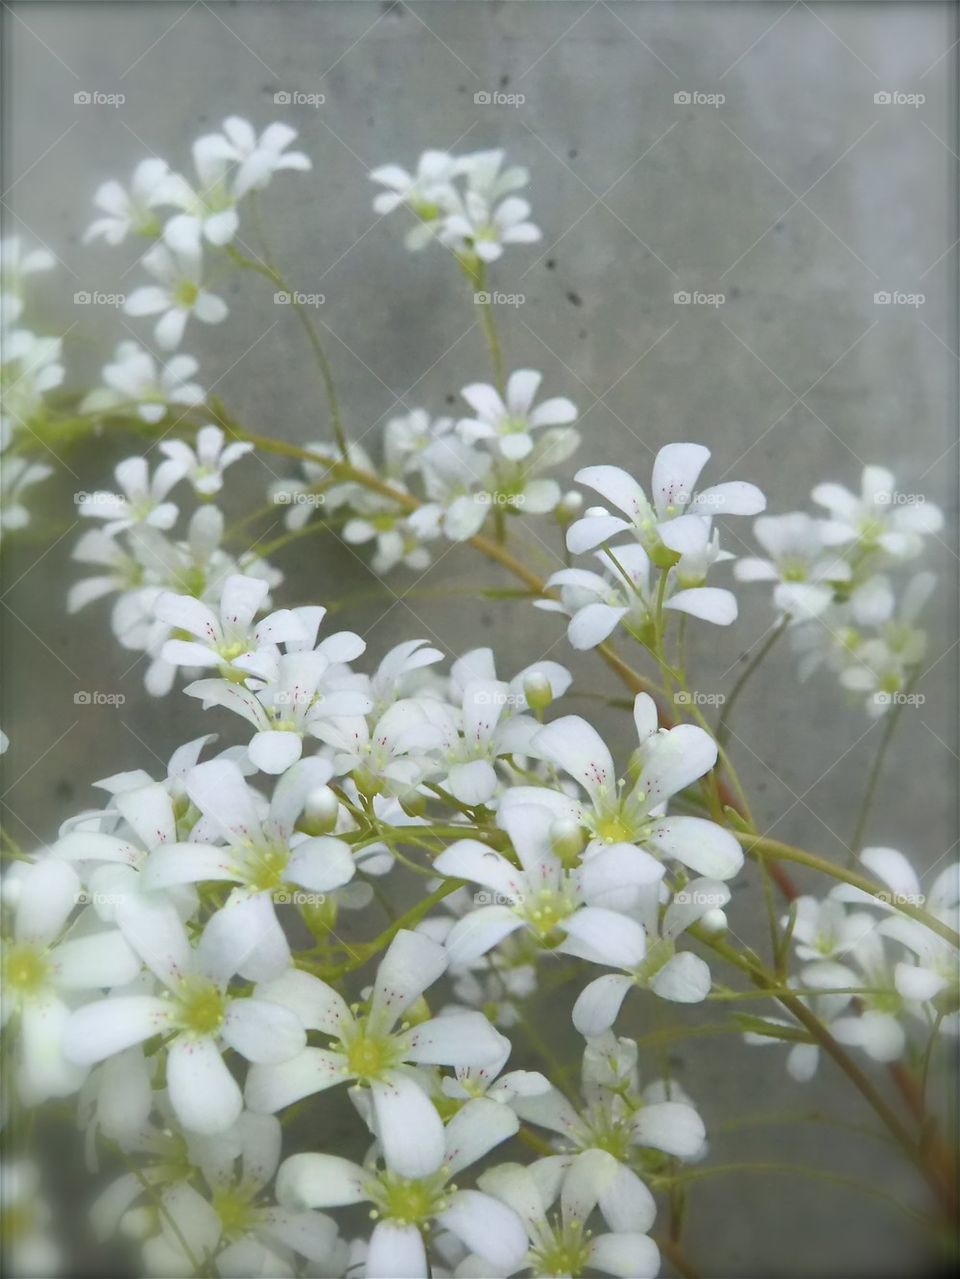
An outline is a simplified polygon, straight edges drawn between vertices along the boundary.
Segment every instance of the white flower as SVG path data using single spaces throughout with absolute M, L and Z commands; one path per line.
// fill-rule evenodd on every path
M 142 456 L 132 456 L 115 466 L 114 475 L 121 490 L 121 494 L 99 491 L 83 495 L 79 503 L 79 513 L 83 516 L 106 521 L 105 532 L 111 535 L 140 524 L 145 524 L 157 529 L 167 530 L 173 527 L 178 515 L 178 506 L 165 500 L 169 492 L 183 477 L 183 467 L 180 462 L 169 460 L 159 464 L 153 474 L 149 474 L 147 459 Z
M 157 284 L 138 288 L 127 297 L 124 307 L 126 314 L 137 317 L 160 314 L 154 331 L 157 344 L 168 351 L 180 344 L 190 314 L 206 324 L 221 323 L 227 314 L 228 308 L 221 298 L 205 290 L 202 284 L 202 253 L 197 228 L 186 220 L 174 219 L 165 229 L 164 242 L 156 244 L 142 259 L 144 268 L 157 280 Z
M 87 1071 L 63 1054 L 63 1035 L 77 992 L 122 986 L 134 979 L 141 964 L 117 929 L 95 932 L 82 928 L 67 930 L 68 921 L 82 895 L 80 878 L 68 863 L 50 858 L 23 866 L 17 876 L 13 935 L 3 941 L 3 1023 L 16 1018 L 18 1055 L 17 1082 L 21 1098 L 27 1105 L 72 1093 L 80 1086 Z
M 662 447 L 655 457 L 652 474 L 652 500 L 648 499 L 641 485 L 621 468 L 607 465 L 586 467 L 575 475 L 576 480 L 598 492 L 620 511 L 627 519 L 604 512 L 586 516 L 570 526 L 567 537 L 568 549 L 576 555 L 599 545 L 621 532 L 632 531 L 658 565 L 667 566 L 674 561 L 669 552 L 681 553 L 685 548 L 683 534 L 690 515 L 709 521 L 715 515 L 754 515 L 765 509 L 766 499 L 756 486 L 742 481 L 726 482 L 698 491 L 696 486 L 702 470 L 710 456 L 710 450 L 697 443 L 674 443 Z
M 253 444 L 235 439 L 225 446 L 225 432 L 217 425 L 205 425 L 198 430 L 193 448 L 181 440 L 162 441 L 159 446 L 164 455 L 180 462 L 196 493 L 208 497 L 220 491 L 223 485 L 223 470 L 253 450 Z
M 606 1151 L 593 1150 L 584 1158 L 547 1157 L 526 1168 L 514 1163 L 500 1165 L 481 1174 L 477 1185 L 515 1211 L 524 1223 L 530 1243 L 523 1265 L 534 1275 L 563 1275 L 573 1279 L 597 1273 L 631 1279 L 653 1279 L 659 1272 L 661 1254 L 646 1232 L 653 1225 L 656 1209 L 652 1196 L 637 1176 Z M 608 1232 L 592 1233 L 586 1224 L 597 1207 L 608 1226 Z M 491 1275 L 469 1260 L 457 1272 L 465 1276 Z M 550 1214 L 550 1208 L 560 1198 L 560 1214 Z
M 6 448 L 17 427 L 30 428 L 32 423 L 43 413 L 43 395 L 62 384 L 65 367 L 60 363 L 62 344 L 60 338 L 40 337 L 25 329 L 3 334 L 1 375 L 3 387 L 2 410 L 0 414 L 0 446 Z
M 656 706 L 647 694 L 637 694 L 634 705 L 634 718 L 639 740 L 638 775 L 633 783 L 618 781 L 610 752 L 596 730 L 578 716 L 561 717 L 540 730 L 532 739 L 532 751 L 575 779 L 587 794 L 583 801 L 547 787 L 512 787 L 501 801 L 501 817 L 507 808 L 523 803 L 548 805 L 560 821 L 571 822 L 589 838 L 584 856 L 590 857 L 608 845 L 633 844 L 663 859 L 677 860 L 698 874 L 725 881 L 733 877 L 743 865 L 743 855 L 737 840 L 730 832 L 710 821 L 698 817 L 660 815 L 667 801 L 710 771 L 717 759 L 717 744 L 703 729 L 684 723 L 667 730 L 658 728 Z
M 442 1140 L 433 1159 L 414 1175 L 397 1168 L 386 1153 L 385 1168 L 363 1167 L 337 1156 L 309 1153 L 294 1155 L 283 1163 L 277 1178 L 278 1199 L 292 1207 L 335 1207 L 371 1201 L 377 1221 L 371 1237 L 364 1270 L 365 1279 L 395 1279 L 398 1275 L 427 1278 L 432 1272 L 427 1257 L 424 1236 L 433 1225 L 452 1234 L 498 1272 L 509 1274 L 521 1265 L 526 1249 L 525 1232 L 516 1213 L 491 1196 L 476 1190 L 458 1189 L 450 1180 L 515 1133 L 520 1125 L 509 1107 L 481 1098 L 468 1101 L 440 1132 Z
M 174 665 L 193 667 L 216 667 L 229 677 L 233 672 L 244 678 L 243 659 L 254 656 L 262 647 L 290 640 L 306 639 L 306 632 L 297 614 L 290 610 L 275 610 L 254 625 L 254 618 L 263 608 L 269 589 L 265 580 L 232 573 L 224 582 L 219 602 L 219 615 L 203 602 L 191 596 L 166 592 L 157 597 L 155 615 L 171 627 L 195 638 L 178 638 L 167 640 L 162 651 L 164 660 Z
M 208 134 L 196 139 L 191 146 L 198 187 L 194 187 L 180 174 L 170 174 L 161 189 L 163 202 L 184 210 L 164 228 L 164 238 L 203 237 L 213 245 L 222 246 L 229 243 L 236 233 L 240 221 L 235 207 L 239 197 L 228 181 L 234 162 L 234 147 L 222 134 Z
M 361 715 L 335 716 L 316 726 L 316 735 L 334 749 L 333 768 L 337 775 L 352 775 L 363 783 L 378 784 L 385 790 L 401 793 L 418 784 L 431 766 L 430 752 L 437 746 L 439 736 L 421 701 L 415 698 L 401 698 L 388 706 L 372 724 Z
M 864 469 L 859 497 L 838 483 L 821 483 L 812 490 L 812 499 L 829 512 L 830 518 L 824 522 L 822 531 L 826 544 L 840 546 L 856 544 L 864 550 L 880 549 L 896 559 L 914 558 L 921 552 L 924 537 L 938 532 L 943 527 L 943 516 L 938 508 L 918 494 L 902 494 L 897 491 L 895 477 L 888 469 L 868 464 Z
M 505 399 L 491 385 L 478 383 L 464 387 L 461 394 L 474 411 L 475 417 L 461 419 L 456 426 L 461 436 L 468 443 L 489 439 L 494 441 L 497 451 L 505 457 L 514 460 L 526 457 L 534 447 L 531 432 L 540 427 L 566 424 L 576 420 L 577 410 L 573 402 L 564 397 L 551 398 L 533 407 L 543 375 L 534 370 L 522 369 L 512 373 L 507 381 Z
M 427 540 L 443 535 L 452 541 L 463 541 L 475 535 L 482 526 L 491 510 L 488 486 L 492 486 L 491 459 L 459 438 L 446 436 L 433 442 L 422 452 L 420 467 L 428 500 L 409 516 L 409 524 L 420 538 Z
M 602 849 L 578 867 L 566 870 L 551 846 L 551 831 L 556 819 L 550 808 L 528 804 L 512 804 L 502 809 L 501 820 L 520 864 L 519 868 L 487 845 L 473 839 L 458 840 L 446 848 L 434 861 L 434 868 L 445 876 L 473 881 L 489 891 L 474 895 L 480 906 L 455 924 L 445 942 L 452 964 L 470 963 L 518 929 L 525 928 L 541 942 L 556 942 L 557 931 L 573 933 L 578 918 L 599 902 L 611 908 L 600 913 L 606 916 L 636 904 L 641 886 L 660 883 L 665 867 L 655 858 L 628 843 L 616 843 Z M 616 917 L 610 927 L 617 928 Z
M 120 245 L 129 233 L 152 238 L 159 236 L 163 225 L 154 210 L 165 201 L 165 189 L 169 176 L 169 167 L 166 161 L 156 158 L 147 158 L 138 163 L 131 178 L 129 193 L 117 180 L 110 180 L 102 184 L 94 194 L 93 202 L 103 214 L 90 225 L 84 235 L 84 244 L 101 237 L 111 246 Z
M 6 1156 L 0 1167 L 0 1211 L 4 1219 L 3 1265 L 6 1272 L 29 1279 L 34 1276 L 47 1279 L 62 1272 L 63 1260 L 60 1249 L 52 1236 L 50 1205 L 39 1192 L 40 1175 L 37 1165 L 31 1159 Z
M 277 122 L 268 125 L 258 137 L 252 125 L 242 117 L 232 116 L 224 120 L 222 137 L 226 140 L 232 158 L 239 166 L 232 179 L 234 196 L 239 200 L 251 190 L 261 190 L 267 187 L 274 173 L 285 170 L 308 171 L 313 167 L 309 157 L 302 152 L 286 150 L 297 137 L 297 131 L 288 124 Z
M 361 545 L 374 541 L 377 547 L 370 564 L 375 574 L 384 575 L 400 564 L 417 571 L 424 571 L 430 564 L 430 553 L 421 545 L 420 536 L 409 516 L 384 512 L 367 518 L 359 517 L 348 520 L 344 526 L 342 535 L 345 542 L 352 545 Z
M 168 889 L 174 885 L 211 882 L 239 884 L 218 916 L 218 928 L 225 933 L 247 929 L 246 958 L 236 971 L 263 980 L 289 962 L 289 945 L 276 917 L 273 905 L 324 894 L 346 884 L 354 876 L 354 864 L 348 844 L 327 835 L 311 837 L 294 829 L 312 792 L 324 785 L 331 775 L 330 764 L 316 756 L 296 763 L 276 784 L 267 814 L 261 817 L 255 795 L 232 760 L 220 758 L 199 764 L 187 773 L 184 783 L 187 795 L 206 820 L 202 830 L 194 829 L 191 842 L 160 845 L 149 856 L 142 874 L 144 885 L 151 890 Z M 215 839 L 225 839 L 227 847 L 211 842 Z
M 17 321 L 22 313 L 24 304 L 23 294 L 25 282 L 31 275 L 53 269 L 56 259 L 48 249 L 38 247 L 26 249 L 19 235 L 13 235 L 0 240 L 0 322 L 4 327 Z
M 457 162 L 444 151 L 428 150 L 419 157 L 416 174 L 412 174 L 397 164 L 382 165 L 370 172 L 370 179 L 388 189 L 376 195 L 373 202 L 374 211 L 383 216 L 402 206 L 408 208 L 419 221 L 406 235 L 406 247 L 412 251 L 423 248 L 440 230 L 442 216 L 454 206 L 457 194 L 451 182 L 457 173 Z
M 582 1035 L 594 1037 L 610 1029 L 631 986 L 650 989 L 662 999 L 680 1003 L 696 1003 L 705 1000 L 711 988 L 711 973 L 705 961 L 690 952 L 675 950 L 678 936 L 710 911 L 721 909 L 730 898 L 730 891 L 721 881 L 697 878 L 674 893 L 660 921 L 657 885 L 641 893 L 637 911 L 642 923 L 605 908 L 588 908 L 569 920 L 565 926 L 567 937 L 557 949 L 592 962 L 618 968 L 626 975 L 609 974 L 593 980 L 579 995 L 573 1010 L 574 1025 Z
M 426 410 L 417 408 L 403 416 L 388 419 L 384 428 L 384 456 L 388 475 L 401 477 L 418 468 L 422 452 L 431 444 L 447 435 L 454 429 L 454 419 L 447 417 L 432 419 Z
M 416 1069 L 418 1065 L 473 1066 L 501 1061 L 503 1038 L 480 1012 L 451 1013 L 410 1024 L 399 1019 L 447 969 L 444 948 L 420 933 L 399 930 L 380 963 L 369 1000 L 355 1013 L 332 987 L 305 972 L 293 972 L 257 989 L 264 997 L 293 1007 L 306 1028 L 320 1032 L 330 1040 L 329 1048 L 308 1047 L 295 1058 L 281 1065 L 254 1068 L 247 1077 L 246 1104 L 255 1111 L 277 1112 L 304 1097 L 354 1079 L 371 1093 L 373 1126 L 391 1171 L 408 1178 L 428 1177 L 442 1164 L 445 1151 L 445 1129 Z
M 204 392 L 200 386 L 190 381 L 197 371 L 198 363 L 192 356 L 174 355 L 159 369 L 152 355 L 137 342 L 128 340 L 118 343 L 112 362 L 104 366 L 101 376 L 105 385 L 86 396 L 81 406 L 82 413 L 93 413 L 135 404 L 139 415 L 145 422 L 156 423 L 163 418 L 170 405 L 197 406 L 203 402 Z
M 793 512 L 777 516 L 763 516 L 754 521 L 754 536 L 768 554 L 768 559 L 749 557 L 736 560 L 733 571 L 736 578 L 741 582 L 775 581 L 774 604 L 782 612 L 800 620 L 820 615 L 834 601 L 837 584 L 849 582 L 853 575 L 850 565 L 837 554 L 828 550 L 824 540 L 824 523 L 802 512 Z
M 169 1184 L 171 1171 L 183 1167 L 183 1152 L 175 1148 L 166 1153 L 166 1166 L 159 1160 L 144 1170 L 144 1179 L 159 1199 L 162 1210 L 156 1215 L 160 1232 L 144 1243 L 144 1262 L 148 1273 L 159 1277 L 192 1272 L 195 1259 L 215 1254 L 216 1273 L 223 1276 L 266 1274 L 285 1278 L 296 1273 L 295 1253 L 320 1266 L 322 1273 L 336 1273 L 340 1247 L 335 1222 L 324 1214 L 278 1207 L 266 1191 L 280 1160 L 282 1136 L 279 1123 L 273 1118 L 244 1112 L 229 1130 L 215 1139 L 195 1137 L 188 1147 L 188 1158 L 198 1166 L 208 1193 L 204 1195 L 183 1177 Z M 144 1191 L 143 1182 L 130 1173 L 112 1187 L 111 1203 L 103 1202 L 99 1216 L 115 1215 L 122 1202 L 127 1210 Z
M 0 532 L 25 528 L 30 523 L 30 513 L 22 500 L 26 490 L 54 474 L 54 469 L 43 463 L 30 461 L 26 456 L 8 456 L 0 458 Z
M 926 632 L 914 624 L 936 586 L 936 576 L 929 572 L 920 572 L 911 577 L 906 586 L 894 617 L 883 625 L 879 636 L 850 644 L 846 650 L 847 662 L 840 674 L 840 683 L 852 692 L 866 694 L 865 704 L 868 715 L 875 718 L 887 713 L 925 656 L 927 645 Z
M 504 245 L 515 243 L 530 243 L 538 241 L 543 236 L 540 228 L 530 221 L 531 205 L 524 199 L 513 195 L 495 204 L 475 191 L 469 190 L 461 197 L 456 197 L 455 209 L 444 218 L 439 237 L 441 242 L 459 253 L 472 254 L 485 263 L 490 263 L 502 257 Z
M 653 640 L 657 605 L 656 593 L 651 584 L 651 560 L 643 546 L 634 543 L 607 549 L 596 554 L 606 571 L 606 576 L 589 570 L 575 568 L 563 569 L 551 575 L 544 584 L 549 588 L 560 587 L 560 601 L 548 598 L 534 601 L 536 607 L 549 611 L 563 612 L 571 617 L 566 636 L 574 649 L 589 649 L 605 641 L 619 624 L 640 642 L 646 644 Z M 722 588 L 699 586 L 677 589 L 681 584 L 678 576 L 682 559 L 670 569 L 663 604 L 665 609 L 685 613 L 716 625 L 730 625 L 738 615 L 737 599 L 730 591 Z
M 225 1045 L 249 1060 L 280 1062 L 297 1054 L 306 1040 L 299 1018 L 287 1008 L 258 997 L 232 997 L 227 986 L 250 942 L 226 935 L 214 915 L 194 950 L 176 913 L 166 902 L 131 896 L 121 907 L 125 935 L 165 989 L 161 995 L 121 995 L 91 1003 L 73 1013 L 64 1032 L 65 1055 L 78 1064 L 90 1065 L 158 1035 L 166 1037 L 166 1079 L 170 1100 L 179 1121 L 188 1129 L 203 1133 L 223 1132 L 237 1120 L 243 1107 L 240 1089 L 220 1055 Z

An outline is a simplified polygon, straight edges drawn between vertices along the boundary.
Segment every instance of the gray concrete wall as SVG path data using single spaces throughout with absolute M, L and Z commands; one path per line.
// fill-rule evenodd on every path
M 923 707 L 904 714 L 869 834 L 934 867 L 956 840 L 956 150 L 956 5 L 941 3 L 396 3 L 6 4 L 4 226 L 49 243 L 64 265 L 37 287 L 36 326 L 66 335 L 72 382 L 92 374 L 127 330 L 112 310 L 73 307 L 74 291 L 130 289 L 127 252 L 81 247 L 95 185 L 153 153 L 186 167 L 191 139 L 234 112 L 263 124 L 281 115 L 297 125 L 314 172 L 279 178 L 265 199 L 272 244 L 294 287 L 327 296 L 318 318 L 335 366 L 349 431 L 359 438 L 404 404 L 442 411 L 465 383 L 489 376 L 476 312 L 446 253 L 405 254 L 399 221 L 373 216 L 367 169 L 390 159 L 410 164 L 424 147 L 504 147 L 532 172 L 529 194 L 544 242 L 508 252 L 492 274 L 496 288 L 525 294 L 524 306 L 498 314 L 510 365 L 542 368 L 549 393 L 570 395 L 582 408 L 583 460 L 617 462 L 642 476 L 665 441 L 697 438 L 714 449 L 713 469 L 762 484 L 774 510 L 797 507 L 821 477 L 855 484 L 864 461 L 891 465 L 903 491 L 926 491 L 951 517 L 930 558 L 943 583 L 931 611 L 931 654 Z M 185 698 L 149 703 L 129 658 L 110 641 L 102 607 L 67 620 L 61 602 L 71 580 L 72 492 L 102 484 L 126 446 L 106 439 L 66 457 L 70 469 L 40 492 L 38 536 L 12 547 L 4 567 L 2 722 L 14 741 L 3 763 L 6 816 L 19 839 L 39 843 L 90 797 L 89 782 L 121 767 L 152 767 L 202 722 Z M 690 1250 L 706 1276 L 917 1273 L 922 1254 L 908 1224 L 880 1200 L 798 1179 L 749 1176 L 706 1181 L 692 1192 Z M 741 707 L 739 757 L 764 828 L 827 855 L 841 853 L 880 733 L 824 679 L 796 691 L 788 652 L 772 657 Z M 580 693 L 618 694 L 611 676 L 589 655 L 572 655 L 555 620 L 523 604 L 425 597 L 422 589 L 503 582 L 492 569 L 456 549 L 417 585 L 403 573 L 339 620 L 366 634 L 374 657 L 399 639 L 425 634 L 453 653 L 477 642 L 494 645 L 505 673 L 544 652 L 572 666 Z M 275 309 L 266 282 L 230 275 L 223 280 L 232 315 L 219 329 L 191 328 L 185 348 L 201 357 L 203 377 L 250 428 L 303 442 L 322 434 L 325 415 L 315 372 L 290 309 Z M 786 1083 L 777 1048 L 756 1058 L 734 1040 L 679 1041 L 671 1059 L 713 1126 L 758 1113 L 810 1112 L 870 1122 L 827 1066 L 805 1090 Z M 715 1138 L 718 1163 L 763 1158 L 837 1167 L 911 1203 L 919 1199 L 915 1179 L 870 1138 L 794 1123 Z M 305 540 L 278 557 L 289 578 L 283 600 L 326 600 L 378 588 L 378 582 L 336 541 Z M 692 670 L 699 688 L 720 689 L 770 621 L 765 593 L 741 591 L 742 619 L 728 635 L 691 627 Z M 267 458 L 234 472 L 242 511 L 285 466 Z M 764 945 L 760 897 L 744 885 L 731 916 L 738 934 Z M 587 700 L 579 705 L 620 741 L 624 760 L 631 744 L 617 712 Z M 77 688 L 123 691 L 123 710 L 74 707 Z M 676 307 L 672 295 L 683 288 L 726 294 L 722 308 Z M 925 293 L 921 309 L 874 306 L 879 289 Z M 278 89 L 325 94 L 323 107 L 275 108 Z M 79 89 L 126 95 L 121 108 L 73 105 Z M 624 1028 L 637 1035 L 653 1028 L 651 1003 L 637 999 Z M 921 108 L 874 105 L 875 92 L 923 92 Z M 720 109 L 675 104 L 679 90 L 725 94 Z M 475 104 L 474 94 L 499 88 L 526 98 L 520 107 Z M 556 538 L 539 548 L 545 570 L 558 565 Z

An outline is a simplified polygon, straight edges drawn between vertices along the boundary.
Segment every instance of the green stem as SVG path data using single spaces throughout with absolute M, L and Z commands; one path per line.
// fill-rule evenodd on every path
M 866 787 L 849 847 L 848 865 L 852 865 L 859 859 L 872 805 L 879 782 L 886 756 L 890 746 L 894 732 L 904 705 L 904 701 L 897 701 L 890 710 L 886 718 L 880 743 L 869 773 Z M 906 685 L 905 693 L 911 688 L 913 680 Z
M 730 734 L 729 721 L 733 708 L 749 680 L 786 630 L 790 618 L 785 615 L 772 629 L 764 642 L 746 665 L 734 684 L 722 708 L 717 725 L 716 736 L 718 742 L 721 746 L 726 744 Z

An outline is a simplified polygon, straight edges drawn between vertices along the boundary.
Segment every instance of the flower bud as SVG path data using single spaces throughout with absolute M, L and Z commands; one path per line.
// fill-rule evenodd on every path
M 585 518 L 591 518 L 608 517 L 610 513 L 607 508 L 600 505 L 588 507 L 584 513 Z
M 580 516 L 583 505 L 583 497 L 577 490 L 569 490 L 560 499 L 555 509 L 556 517 L 561 524 L 569 523 Z
M 708 910 L 702 917 L 700 922 L 703 928 L 712 935 L 721 935 L 727 931 L 728 923 L 725 912 L 720 907 L 715 907 Z
M 335 829 L 339 815 L 340 803 L 336 795 L 329 786 L 324 785 L 316 788 L 308 794 L 304 808 L 304 815 L 310 826 L 320 834 L 327 834 Z
M 410 786 L 398 795 L 398 801 L 405 814 L 411 817 L 417 817 L 422 816 L 426 809 L 427 799 L 416 786 Z
M 543 672 L 534 670 L 526 674 L 523 680 L 523 691 L 529 706 L 535 711 L 541 711 L 550 705 L 553 699 L 552 687 L 548 678 Z
M 586 839 L 584 830 L 570 819 L 559 819 L 550 826 L 550 841 L 553 851 L 564 864 L 571 864 L 575 862 L 585 846 Z

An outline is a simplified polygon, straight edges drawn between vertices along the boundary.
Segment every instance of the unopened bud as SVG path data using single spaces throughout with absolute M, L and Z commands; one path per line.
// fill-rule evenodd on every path
M 550 842 L 553 850 L 560 860 L 566 864 L 574 863 L 585 846 L 586 838 L 583 829 L 573 821 L 569 819 L 559 819 L 550 826 Z
M 577 490 L 569 490 L 560 499 L 555 510 L 557 518 L 561 523 L 568 523 L 579 517 L 583 506 L 583 497 Z
M 426 810 L 427 798 L 417 787 L 411 786 L 398 795 L 398 801 L 405 814 L 412 817 L 421 817 Z
M 552 686 L 547 676 L 541 671 L 534 670 L 526 674 L 523 680 L 523 691 L 528 704 L 535 711 L 543 710 L 550 705 L 553 699 Z
M 324 785 L 316 788 L 308 794 L 304 808 L 304 815 L 311 828 L 322 834 L 326 834 L 334 830 L 337 824 L 340 807 L 340 803 L 336 795 L 329 786 Z
M 367 769 L 362 767 L 354 770 L 352 776 L 359 792 L 369 798 L 381 793 L 384 786 L 383 780 Z
M 717 906 L 708 910 L 702 917 L 700 922 L 703 928 L 712 935 L 717 935 L 725 933 L 728 927 L 728 923 L 725 911 Z
M 585 518 L 593 518 L 606 517 L 610 514 L 607 508 L 600 505 L 588 507 L 584 513 Z

